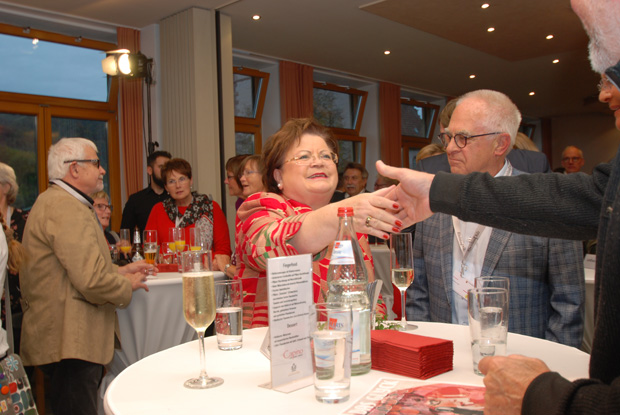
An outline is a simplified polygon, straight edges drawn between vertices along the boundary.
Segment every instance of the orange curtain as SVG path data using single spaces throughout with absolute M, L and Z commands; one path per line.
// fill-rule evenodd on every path
M 120 78 L 119 83 L 119 90 L 121 103 L 120 114 L 122 143 L 124 156 L 124 170 L 126 197 L 142 189 L 143 167 L 143 79 Z M 118 46 L 136 53 L 140 50 L 140 32 L 129 28 L 117 28 Z
M 313 68 L 309 66 L 285 61 L 281 61 L 279 67 L 280 88 L 281 120 L 283 125 L 289 118 L 313 117 Z
M 399 167 L 402 166 L 402 158 L 401 154 L 402 144 L 401 121 L 400 87 L 389 83 L 381 82 L 379 94 L 380 124 L 381 158 L 386 164 Z

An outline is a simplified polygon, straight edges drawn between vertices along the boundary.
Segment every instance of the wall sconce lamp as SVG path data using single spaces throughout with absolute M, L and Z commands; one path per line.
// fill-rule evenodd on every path
M 103 72 L 111 76 L 124 76 L 141 78 L 143 77 L 148 78 L 150 75 L 150 67 L 152 64 L 153 60 L 148 58 L 143 53 L 130 53 L 130 51 L 126 49 L 119 49 L 121 50 L 110 51 L 105 54 L 107 54 L 106 58 L 102 60 L 102 66 Z
M 148 133 L 147 154 L 150 155 L 154 152 L 156 147 L 159 147 L 159 142 L 152 142 L 151 121 L 151 85 L 153 84 L 152 73 L 153 59 L 150 59 L 140 52 L 136 53 L 132 53 L 126 49 L 120 49 L 106 52 L 107 57 L 102 60 L 102 71 L 108 75 L 135 78 L 144 78 L 147 92 L 147 121 Z

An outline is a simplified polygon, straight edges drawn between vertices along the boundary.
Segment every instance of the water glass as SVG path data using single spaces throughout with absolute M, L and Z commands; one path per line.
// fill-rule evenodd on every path
M 215 328 L 219 350 L 236 350 L 242 348 L 242 293 L 243 295 L 241 280 L 229 280 L 225 281 L 220 281 L 215 283 L 216 307 Z
M 475 278 L 474 283 L 474 288 L 505 288 L 510 294 L 510 281 L 508 277 L 494 276 L 481 276 Z
M 506 346 L 508 327 L 508 293 L 506 289 L 502 288 L 476 288 L 468 290 L 468 315 L 470 331 L 474 373 L 482 375 L 478 368 L 478 363 L 483 357 L 501 355 L 506 355 Z
M 324 403 L 338 403 L 348 401 L 350 393 L 352 330 L 352 313 L 350 305 L 341 303 L 318 303 L 310 305 L 309 325 L 314 361 L 315 371 L 314 378 L 315 396 L 318 401 Z
M 202 251 L 192 251 L 190 250 L 179 253 L 181 259 L 179 268 L 179 272 L 183 272 L 183 270 L 189 271 L 192 269 L 203 269 L 211 271 L 213 270 L 211 258 L 211 251 L 204 252 Z

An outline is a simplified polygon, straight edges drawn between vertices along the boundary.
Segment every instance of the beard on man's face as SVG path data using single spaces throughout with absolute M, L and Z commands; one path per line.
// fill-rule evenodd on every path
M 592 34 L 589 44 L 589 57 L 592 68 L 595 72 L 600 74 L 604 73 L 606 69 L 616 64 L 619 59 L 614 59 L 609 55 L 611 55 L 610 51 L 606 50 L 603 46 L 596 34 Z
M 162 188 L 164 188 L 164 183 L 161 177 L 157 177 L 156 173 L 155 175 L 154 173 L 151 177 L 154 183 L 158 186 Z

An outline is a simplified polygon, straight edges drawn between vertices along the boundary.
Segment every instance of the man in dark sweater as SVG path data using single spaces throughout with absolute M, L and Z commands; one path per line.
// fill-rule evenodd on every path
M 482 359 L 479 368 L 485 375 L 485 414 L 620 414 L 620 298 L 620 254 L 620 151 L 613 161 L 596 166 L 591 176 L 581 173 L 568 175 L 548 174 L 535 174 L 493 179 L 488 174 L 476 173 L 465 176 L 440 173 L 434 176 L 405 169 L 396 169 L 377 162 L 378 173 L 401 180 L 393 196 L 404 208 L 409 221 L 422 221 L 436 212 L 454 215 L 461 219 L 520 233 L 566 239 L 598 239 L 595 291 L 596 301 L 595 331 L 590 364 L 590 378 L 571 382 L 552 372 L 541 360 L 520 356 L 500 356 Z M 603 75 L 599 100 L 606 103 L 615 114 L 616 127 L 620 129 L 620 40 L 620 0 L 571 0 L 572 7 L 581 19 L 590 37 L 590 59 L 594 70 Z
M 128 200 L 123 210 L 121 229 L 130 229 L 131 232 L 137 225 L 141 235 L 146 225 L 151 210 L 154 205 L 166 199 L 168 195 L 164 188 L 164 184 L 161 178 L 161 169 L 165 163 L 171 159 L 171 153 L 164 151 L 156 151 L 147 158 L 147 172 L 150 182 L 148 187 L 131 195 Z

